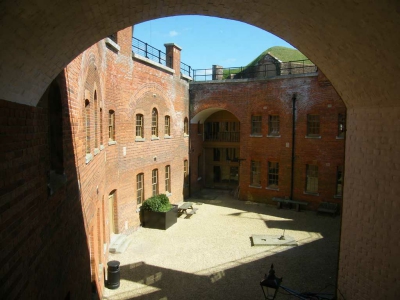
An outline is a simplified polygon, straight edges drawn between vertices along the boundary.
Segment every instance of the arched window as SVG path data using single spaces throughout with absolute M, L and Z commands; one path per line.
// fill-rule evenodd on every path
M 184 133 L 185 135 L 189 135 L 188 119 L 189 118 L 185 117 L 184 122 Z
M 63 136 L 62 107 L 61 94 L 60 89 L 57 83 L 53 82 L 50 86 L 48 98 L 49 116 L 49 142 L 50 158 L 51 170 L 58 174 L 64 174 L 63 157 Z
M 103 145 L 103 114 L 102 109 L 101 107 L 99 112 L 100 124 L 100 144 Z
M 158 195 L 159 191 L 158 182 L 158 169 L 153 169 L 152 172 L 152 195 L 154 196 Z
M 108 205 L 109 203 L 108 209 L 109 229 L 110 234 L 117 234 L 118 232 L 118 226 L 117 215 L 118 217 L 117 210 L 116 191 L 117 190 L 114 190 L 109 194 L 108 199 Z
M 170 136 L 170 118 L 169 116 L 165 116 L 165 133 L 163 133 L 167 136 Z
M 189 173 L 188 164 L 188 160 L 184 160 L 184 185 L 188 185 L 189 183 L 189 176 L 188 171 Z
M 95 140 L 95 148 L 99 148 L 98 139 L 98 104 L 97 97 L 97 93 L 95 90 L 94 95 L 94 122 Z
M 166 165 L 168 166 L 165 166 L 165 192 L 167 193 L 171 193 L 171 170 L 170 165 Z
M 138 205 L 142 203 L 144 199 L 144 173 L 141 173 L 137 175 L 137 203 Z
M 152 113 L 152 136 L 157 137 L 158 137 L 158 113 L 156 108 L 153 108 Z
M 143 115 L 141 114 L 137 114 L 136 117 L 136 137 L 140 138 L 144 138 L 144 130 L 143 125 L 144 127 L 144 122 Z
M 85 127 L 86 141 L 85 139 L 86 147 L 86 154 L 89 154 L 91 150 L 90 145 L 90 104 L 89 100 L 86 99 L 85 102 Z
M 111 142 L 115 141 L 115 112 L 112 110 L 110 110 L 109 113 L 109 142 Z

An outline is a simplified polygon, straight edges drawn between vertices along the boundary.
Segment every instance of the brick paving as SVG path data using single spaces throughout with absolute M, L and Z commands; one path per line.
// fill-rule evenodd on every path
M 316 291 L 333 292 L 336 281 L 340 222 L 340 217 L 333 218 L 328 215 L 318 215 L 310 211 L 279 210 L 272 206 L 256 203 L 239 201 L 232 198 L 227 191 L 203 190 L 199 195 L 190 199 L 198 210 L 190 219 L 180 216 L 177 223 L 166 231 L 142 228 L 130 235 L 132 242 L 124 254 L 111 254 L 109 259 L 121 261 L 121 286 L 115 290 L 105 289 L 104 298 L 110 300 L 135 299 L 264 299 L 259 283 L 264 273 L 268 272 L 270 264 L 274 263 L 277 276 L 283 277 L 283 284 L 298 291 Z M 299 246 L 278 247 L 274 246 L 255 247 L 251 245 L 250 236 L 254 234 L 281 235 L 285 228 L 285 235 L 294 237 L 298 242 Z M 293 297 L 280 294 L 277 299 L 292 299 Z

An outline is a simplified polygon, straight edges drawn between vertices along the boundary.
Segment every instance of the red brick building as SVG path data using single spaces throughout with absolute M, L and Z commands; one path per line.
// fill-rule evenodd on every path
M 5 175 L 3 198 L 6 203 L 2 217 L 4 228 L 12 228 L 15 222 L 29 224 L 24 231 L 10 230 L 2 236 L 4 244 L 15 245 L 4 250 L 2 256 L 5 262 L 14 257 L 26 257 L 25 264 L 3 264 L 2 274 L 26 274 L 24 270 L 39 270 L 34 282 L 11 276 L 5 285 L 4 296 L 14 298 L 19 290 L 46 299 L 68 298 L 69 293 L 83 300 L 91 289 L 84 274 L 91 274 L 91 281 L 101 295 L 104 288 L 104 274 L 111 242 L 117 235 L 130 233 L 140 226 L 139 208 L 143 201 L 154 194 L 166 193 L 172 203 L 179 203 L 192 191 L 205 187 L 234 187 L 240 183 L 240 200 L 271 202 L 271 197 L 291 196 L 292 98 L 296 97 L 296 123 L 294 179 L 293 198 L 305 200 L 313 204 L 323 201 L 336 201 L 338 167 L 343 165 L 344 140 L 338 137 L 338 116 L 345 113 L 345 106 L 336 93 L 321 74 L 297 75 L 267 79 L 236 80 L 188 83 L 192 79 L 181 73 L 180 48 L 173 44 L 166 44 L 165 56 L 158 62 L 132 52 L 132 29 L 129 27 L 93 45 L 78 56 L 55 78 L 35 108 L 5 101 L 0 101 L 5 149 L 3 170 Z M 318 195 L 304 193 L 306 165 L 318 167 Z M 319 115 L 319 136 L 307 136 L 307 115 Z M 279 180 L 273 187 L 270 183 L 270 162 L 278 163 L 275 176 Z M 18 199 L 22 199 L 31 213 L 19 210 Z M 38 282 L 49 273 L 58 275 L 48 282 Z M 279 122 L 271 129 L 270 116 L 279 116 Z M 27 236 L 32 236 L 26 248 L 18 246 Z M 49 269 L 38 268 L 41 263 L 54 262 Z M 55 244 L 48 238 L 55 235 L 63 235 Z M 18 282 L 25 285 L 15 287 L 11 282 Z M 223 140 L 218 140 L 221 131 L 225 133 Z M 63 281 L 62 289 L 53 288 Z M 214 155 L 219 156 L 219 162 L 214 161 Z M 74 261 L 62 259 L 74 256 Z M 66 272 L 56 272 L 59 266 Z M 220 176 L 215 182 L 215 172 Z
M 260 78 L 259 72 L 251 73 L 251 79 L 216 80 L 205 82 L 190 82 L 191 132 L 191 182 L 192 190 L 197 190 L 203 187 L 213 187 L 232 188 L 239 184 L 238 199 L 270 203 L 274 197 L 305 201 L 309 203 L 308 207 L 315 210 L 320 202 L 341 203 L 342 194 L 345 134 L 346 106 L 324 75 L 315 69 L 307 67 L 304 74 L 287 74 L 283 71 L 277 76 Z M 261 67 L 257 65 L 256 72 Z M 276 75 L 275 65 L 273 71 Z

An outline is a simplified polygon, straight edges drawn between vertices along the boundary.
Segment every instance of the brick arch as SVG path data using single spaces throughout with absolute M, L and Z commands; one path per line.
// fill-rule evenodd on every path
M 198 124 L 199 121 L 201 125 L 202 124 L 207 120 L 207 118 L 216 113 L 220 111 L 224 111 L 224 110 L 229 112 L 233 115 L 238 119 L 236 115 L 231 111 L 230 110 L 225 108 L 211 107 L 212 108 L 207 108 L 197 112 L 190 120 L 190 124 Z
M 27 9 L 30 15 L 24 15 L 20 6 L 14 6 L 12 0 L 2 1 L 1 7 L 4 16 L 1 35 L 4 42 L 0 50 L 0 56 L 4 63 L 0 72 L 0 80 L 3 84 L 0 90 L 0 98 L 16 102 L 35 105 L 51 81 L 64 66 L 90 45 L 110 34 L 129 25 L 160 17 L 188 14 L 210 15 L 242 21 L 257 26 L 281 37 L 297 47 L 320 67 L 335 86 L 349 107 L 361 105 L 392 105 L 397 103 L 389 95 L 395 92 L 395 85 L 383 79 L 382 74 L 396 76 L 399 70 L 400 58 L 390 49 L 398 49 L 400 41 L 397 36 L 400 26 L 396 4 L 364 4 L 348 1 L 343 6 L 321 0 L 316 2 L 302 1 L 271 1 L 233 2 L 229 0 L 220 0 L 195 5 L 189 1 L 178 2 L 170 0 L 148 4 L 138 1 L 106 0 L 102 2 L 102 9 L 93 9 L 93 2 L 89 0 L 62 4 L 46 0 L 42 6 L 33 3 Z M 374 63 L 374 72 L 368 62 L 376 62 L 377 55 L 382 58 L 382 63 Z M 360 77 L 355 85 L 354 76 Z
M 396 299 L 398 266 L 392 263 L 398 261 L 398 243 L 387 241 L 399 231 L 398 218 L 399 212 L 398 197 L 400 190 L 398 183 L 400 159 L 399 152 L 399 131 L 400 109 L 396 80 L 400 70 L 400 57 L 396 49 L 400 48 L 398 33 L 400 29 L 399 7 L 396 1 L 373 2 L 345 0 L 339 5 L 334 1 L 291 1 L 255 0 L 250 3 L 245 1 L 218 0 L 196 4 L 192 1 L 176 1 L 170 0 L 146 2 L 141 1 L 103 0 L 99 9 L 98 4 L 91 0 L 57 2 L 48 0 L 15 4 L 14 0 L 5 0 L 0 3 L 2 25 L 0 29 L 2 64 L 0 70 L 0 99 L 35 106 L 47 87 L 60 71 L 75 57 L 92 44 L 117 30 L 143 21 L 166 16 L 188 14 L 203 14 L 238 20 L 260 27 L 287 40 L 314 61 L 330 80 L 347 105 L 348 109 L 348 126 L 346 148 L 346 180 L 345 184 L 339 272 L 339 287 L 348 299 L 368 298 L 370 290 L 379 290 L 382 299 Z

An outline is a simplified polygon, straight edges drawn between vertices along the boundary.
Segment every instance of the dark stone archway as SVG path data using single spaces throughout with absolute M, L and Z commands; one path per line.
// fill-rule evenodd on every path
M 398 288 L 398 243 L 388 241 L 399 232 L 399 209 L 400 145 L 400 104 L 398 100 L 397 76 L 400 72 L 399 40 L 400 24 L 400 6 L 395 0 L 368 2 L 346 0 L 339 4 L 335 1 L 312 1 L 266 0 L 244 1 L 216 0 L 211 2 L 179 1 L 105 0 L 101 2 L 92 0 L 72 1 L 22 1 L 4 0 L 0 5 L 0 35 L 2 43 L 0 54 L 2 61 L 0 69 L 0 99 L 35 106 L 51 82 L 70 61 L 93 43 L 118 30 L 136 23 L 160 17 L 189 14 L 199 14 L 239 20 L 259 27 L 279 36 L 292 44 L 314 61 L 330 80 L 348 107 L 348 125 L 346 155 L 346 173 L 339 272 L 339 287 L 347 299 L 369 298 L 369 290 L 380 291 L 381 299 L 395 299 Z

